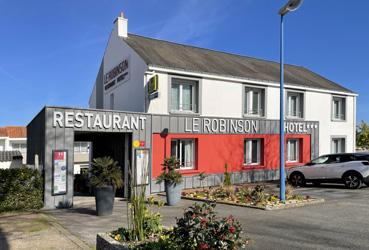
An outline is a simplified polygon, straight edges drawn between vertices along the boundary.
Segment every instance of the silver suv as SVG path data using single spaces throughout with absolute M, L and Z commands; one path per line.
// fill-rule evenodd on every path
M 323 183 L 340 183 L 345 184 L 346 187 L 352 189 L 356 189 L 361 187 L 363 183 L 369 186 L 369 153 L 344 153 L 342 154 L 333 154 L 320 156 L 319 158 L 315 159 L 303 166 L 293 167 L 287 170 L 287 177 L 290 183 L 295 186 L 304 186 L 307 182 L 311 182 L 316 185 Z

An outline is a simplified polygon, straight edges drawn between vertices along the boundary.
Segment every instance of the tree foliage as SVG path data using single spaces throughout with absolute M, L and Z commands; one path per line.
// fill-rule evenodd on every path
M 369 150 L 369 126 L 366 122 L 362 121 L 361 122 L 357 127 L 356 136 L 356 144 L 358 148 Z

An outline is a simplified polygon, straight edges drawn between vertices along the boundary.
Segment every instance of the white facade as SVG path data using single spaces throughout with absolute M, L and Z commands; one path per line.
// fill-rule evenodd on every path
M 153 114 L 172 114 L 170 107 L 171 85 L 173 78 L 192 79 L 198 82 L 198 115 L 203 116 L 239 118 L 244 118 L 245 86 L 263 88 L 265 99 L 263 112 L 266 114 L 260 119 L 279 119 L 279 82 L 258 81 L 239 78 L 177 70 L 147 65 L 141 57 L 132 49 L 128 45 L 118 33 L 119 28 L 116 22 L 108 43 L 103 60 L 103 76 L 127 57 L 130 63 L 129 78 L 126 82 L 103 92 L 103 109 L 111 109 L 127 111 L 145 112 Z M 300 93 L 303 97 L 301 101 L 302 105 L 302 116 L 299 120 L 319 121 L 319 155 L 332 153 L 332 139 L 337 138 L 343 138 L 345 143 L 344 152 L 355 152 L 356 110 L 356 94 L 349 92 L 339 92 L 322 89 L 317 89 L 293 85 L 285 83 L 286 92 L 293 91 Z M 333 96 L 337 96 L 345 100 L 345 116 L 343 120 L 337 121 L 333 119 Z M 158 97 L 149 101 L 147 94 L 147 88 L 146 84 L 153 75 L 158 75 L 159 82 Z M 96 85 L 90 97 L 90 108 L 97 108 L 96 103 Z M 114 98 L 114 104 L 111 108 L 111 98 L 112 94 Z
M 27 163 L 26 162 L 27 156 L 27 145 L 26 138 L 16 138 L 4 137 L 0 137 L 0 151 L 13 151 L 17 150 L 21 152 L 23 157 L 23 164 Z

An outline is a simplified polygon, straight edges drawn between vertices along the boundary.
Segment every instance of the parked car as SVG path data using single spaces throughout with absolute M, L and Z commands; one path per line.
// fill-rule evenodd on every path
M 287 177 L 290 183 L 294 186 L 304 186 L 307 182 L 311 182 L 316 185 L 323 183 L 340 183 L 345 184 L 346 187 L 352 189 L 356 189 L 361 187 L 363 183 L 369 186 L 369 153 L 344 153 L 342 154 L 333 154 L 320 156 L 319 158 L 315 159 L 303 166 L 293 167 L 287 170 Z

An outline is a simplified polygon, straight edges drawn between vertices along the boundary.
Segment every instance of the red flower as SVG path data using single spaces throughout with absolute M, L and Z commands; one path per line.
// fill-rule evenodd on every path
M 236 228 L 233 226 L 232 226 L 229 228 L 229 232 L 233 234 L 236 232 Z
M 207 243 L 203 242 L 201 243 L 199 243 L 198 248 L 201 249 L 209 249 L 209 245 Z
M 207 220 L 206 218 L 202 218 L 200 223 L 201 223 L 202 226 L 206 225 L 208 221 Z

